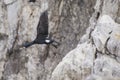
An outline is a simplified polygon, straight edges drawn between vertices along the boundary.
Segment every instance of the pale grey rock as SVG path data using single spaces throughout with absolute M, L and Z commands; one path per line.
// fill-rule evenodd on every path
M 85 43 L 80 45 L 79 45 L 73 50 L 66 55 L 55 69 L 52 74 L 52 76 L 51 80 L 82 80 L 82 79 L 84 80 L 86 76 L 90 75 L 92 71 L 93 64 L 95 52 L 95 47 L 91 44 L 88 42 Z M 90 48 L 92 49 L 89 49 Z
M 7 24 L 8 31 L 7 29 L 6 33 L 7 31 L 9 36 L 7 46 L 9 49 L 13 46 L 11 45 L 14 44 L 14 40 L 17 34 L 15 33 L 17 33 L 17 29 L 19 25 L 18 24 L 18 18 L 19 20 L 18 15 L 20 14 L 18 14 L 21 9 L 20 10 L 21 4 L 20 6 L 19 1 L 16 1 L 15 3 L 7 6 L 7 20 L 8 26 Z M 13 36 L 13 34 L 14 34 L 14 35 Z
M 97 75 L 109 77 L 119 77 L 120 75 L 119 76 L 120 72 L 119 65 L 120 67 L 120 65 L 115 59 L 108 56 L 104 56 L 106 55 L 102 56 L 101 57 L 96 59 L 95 62 L 94 69 L 94 73 Z M 114 67 L 113 65 L 114 62 Z
M 18 0 L 4 0 L 4 2 L 6 5 L 14 3 L 14 2 Z
M 58 65 L 53 72 L 51 80 L 120 80 L 119 76 L 120 72 L 119 65 L 120 67 L 119 58 L 119 40 L 120 24 L 116 23 L 115 20 L 117 15 L 118 9 L 118 0 L 109 0 L 107 1 L 97 0 L 96 4 L 94 8 L 95 9 L 95 13 L 93 13 L 93 15 L 90 20 L 90 26 L 87 30 L 85 35 L 80 39 L 80 42 L 77 47 L 66 55 Z M 78 63 L 79 67 L 73 68 L 72 68 L 75 64 L 71 63 L 74 61 L 75 61 L 78 60 L 79 64 Z M 90 44 L 93 46 L 88 49 L 84 48 L 82 47 L 84 46 L 88 46 Z M 90 57 L 86 57 L 83 54 L 85 53 L 84 50 L 89 52 L 87 55 Z M 91 63 L 91 61 L 93 61 L 91 67 L 89 67 L 89 63 Z M 81 64 L 84 64 L 85 61 L 88 65 L 84 66 Z M 88 71 L 83 70 L 87 67 L 89 68 Z M 87 75 L 82 74 L 86 71 Z M 86 60 L 80 60 L 84 58 L 85 57 Z M 92 50 L 93 51 L 92 53 L 88 50 Z M 76 55 L 77 57 L 73 57 L 73 55 Z M 98 13 L 99 11 L 99 15 L 97 15 Z M 90 42 L 87 44 L 85 43 Z M 114 7 L 115 9 L 115 10 L 113 9 Z M 83 48 L 84 49 L 82 50 L 81 49 Z M 94 49 L 94 50 L 91 49 L 95 48 Z M 92 54 L 94 56 L 91 56 Z M 80 58 L 77 58 L 78 56 Z M 83 51 L 83 53 L 81 52 L 82 51 Z M 89 55 L 90 53 L 91 55 Z M 90 70 L 90 74 L 89 72 Z M 79 74 L 79 78 L 78 76 Z M 106 4 L 108 5 L 105 5 Z M 75 74 L 72 74 L 73 73 Z
M 94 74 L 87 77 L 86 80 L 120 80 L 119 75 L 120 77 L 119 73 L 120 75 L 120 68 L 119 70 L 120 65 L 115 59 L 108 56 L 102 55 L 101 57 L 97 58 L 94 62 L 95 66 L 94 64 Z M 113 64 L 114 62 L 114 66 Z
M 120 50 L 119 46 L 120 48 L 119 43 L 120 45 L 119 41 L 120 39 L 119 38 L 120 30 L 120 26 L 119 28 L 120 24 L 115 23 L 113 19 L 109 16 L 108 15 L 104 15 L 98 20 L 98 24 L 97 22 L 96 27 L 92 34 L 93 39 L 96 46 L 97 50 L 103 53 L 108 54 L 106 53 L 105 52 L 106 48 L 107 49 L 109 54 L 111 54 L 118 58 L 119 56 L 119 51 L 120 53 L 119 48 Z
M 103 52 L 104 53 L 105 49 L 104 51 L 106 43 L 106 42 L 108 38 L 109 38 L 111 33 L 112 33 L 117 25 L 112 19 L 111 17 L 107 15 L 102 15 L 104 16 L 100 17 L 93 32 L 92 33 L 93 40 L 95 45 L 96 45 L 96 47 L 98 50 Z M 114 25 L 115 27 L 113 27 Z
M 120 30 L 119 24 L 115 23 L 113 19 L 109 16 L 108 15 L 104 15 L 100 17 L 95 28 L 91 34 L 92 35 L 91 41 L 89 38 L 85 43 L 83 40 L 83 43 L 79 44 L 78 45 L 76 48 L 67 54 L 55 69 L 52 74 L 52 76 L 51 80 L 85 80 L 119 80 L 120 68 L 119 70 L 120 65 L 118 61 L 117 61 L 115 57 L 111 57 L 111 55 L 116 54 L 118 54 L 117 57 L 119 57 L 119 41 L 114 40 L 115 35 L 116 34 L 118 33 L 119 34 L 119 28 Z M 112 50 L 114 46 L 118 46 L 116 48 L 116 50 Z M 111 49 L 109 51 L 109 48 L 105 48 L 106 46 L 108 47 L 108 45 Z M 115 38 L 115 39 L 119 39 L 119 35 Z M 109 54 L 110 55 L 105 55 L 108 53 L 106 53 L 108 50 Z M 113 40 L 114 42 L 114 43 L 110 41 Z M 84 39 L 86 38 L 83 35 Z M 93 76 L 91 75 L 92 73 L 93 75 Z M 92 41 L 93 38 L 93 43 Z M 107 40 L 108 39 L 110 40 Z M 111 52 L 113 53 L 110 53 Z M 89 76 L 90 75 L 92 76 Z
M 103 2 L 101 1 L 103 6 L 102 7 L 102 12 L 103 16 L 104 14 L 108 15 L 114 19 L 117 17 L 117 13 L 119 8 L 119 0 L 104 0 Z
M 120 12 L 119 5 L 119 0 L 62 0 L 38 0 L 34 3 L 29 3 L 28 0 L 1 0 L 0 3 L 0 80 L 120 80 L 119 77 L 120 72 L 119 67 L 120 56 L 119 37 L 120 32 L 119 23 Z M 48 9 L 49 19 L 49 33 L 51 33 L 54 39 L 62 43 L 56 50 L 53 46 L 39 45 L 34 45 L 26 49 L 22 48 L 18 49 L 18 46 L 22 44 L 26 41 L 31 41 L 35 39 L 36 33 L 36 29 L 40 16 L 43 11 Z M 9 58 L 8 54 L 13 48 L 13 53 Z M 86 35 L 85 33 L 86 30 Z
M 118 77 L 116 77 L 104 76 L 92 75 L 90 76 L 86 79 L 84 80 L 119 80 L 120 78 Z

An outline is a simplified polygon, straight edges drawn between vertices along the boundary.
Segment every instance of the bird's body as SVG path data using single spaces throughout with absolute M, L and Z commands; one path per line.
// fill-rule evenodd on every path
M 54 42 L 58 43 L 56 41 L 48 37 L 48 15 L 47 10 L 43 12 L 40 17 L 39 22 L 37 26 L 37 35 L 35 39 L 36 40 L 34 40 L 31 42 L 25 43 L 23 46 L 27 48 L 28 47 L 34 44 L 52 44 Z M 55 45 L 52 46 L 57 47 Z

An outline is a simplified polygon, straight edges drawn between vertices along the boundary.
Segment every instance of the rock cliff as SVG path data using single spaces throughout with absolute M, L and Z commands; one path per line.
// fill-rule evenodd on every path
M 34 3 L 23 0 L 0 0 L 0 80 L 120 80 L 120 68 L 119 70 L 120 64 L 120 36 L 120 0 L 38 0 Z M 41 13 L 46 10 L 48 10 L 49 20 L 49 32 L 55 40 L 57 40 L 61 45 L 57 49 L 52 46 L 48 46 L 44 44 L 40 45 L 34 45 L 28 48 L 19 48 L 19 46 L 27 41 L 31 41 L 35 39 L 36 35 L 36 30 Z

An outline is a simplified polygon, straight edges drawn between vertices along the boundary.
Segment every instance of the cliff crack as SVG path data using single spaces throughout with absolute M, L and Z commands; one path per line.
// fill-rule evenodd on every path
M 19 47 L 21 47 L 17 45 L 18 35 L 19 28 L 21 25 L 21 17 L 19 13 L 18 18 L 17 27 L 16 27 L 14 40 L 12 46 L 10 50 L 8 50 L 7 57 L 10 57 L 14 52 L 19 51 Z
M 112 55 L 116 60 L 117 55 L 116 54 L 112 54 L 108 49 L 107 46 L 109 39 L 110 41 L 110 36 L 106 41 L 105 48 L 104 46 L 105 49 L 105 53 L 108 55 Z

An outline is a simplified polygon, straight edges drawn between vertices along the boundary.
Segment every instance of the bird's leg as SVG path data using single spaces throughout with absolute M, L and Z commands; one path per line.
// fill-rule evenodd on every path
M 60 43 L 54 40 L 55 44 L 56 42 L 59 47 Z
M 50 44 L 56 48 L 58 48 L 58 46 L 54 44 Z
M 57 47 L 61 44 L 60 43 L 54 40 L 53 39 L 53 43 L 51 45 L 55 47 L 55 48 L 59 48 Z

